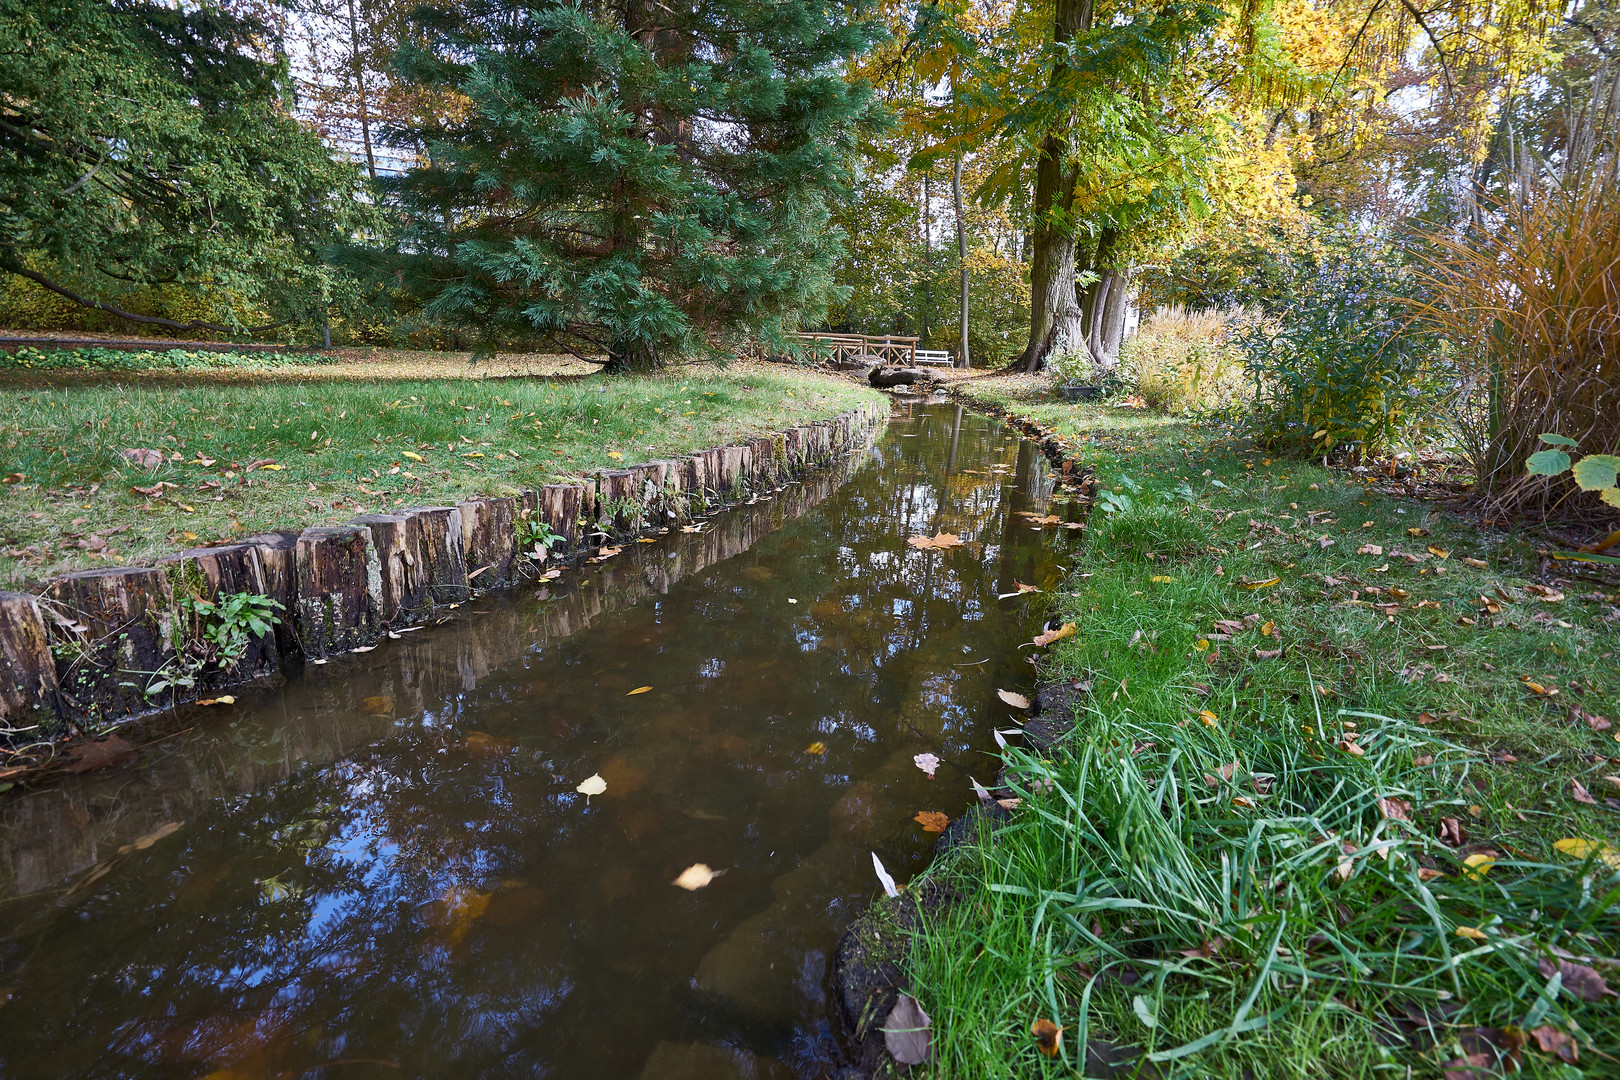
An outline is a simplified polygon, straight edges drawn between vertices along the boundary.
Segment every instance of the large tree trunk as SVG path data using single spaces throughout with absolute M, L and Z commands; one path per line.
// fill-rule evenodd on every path
M 1016 365 L 1031 373 L 1041 370 L 1053 353 L 1086 352 L 1083 319 L 1075 289 L 1075 239 L 1071 229 L 1071 214 L 1078 176 L 1074 165 L 1066 160 L 1068 147 L 1066 136 L 1055 132 L 1044 140 L 1036 169 L 1031 264 L 1031 324 L 1028 345 Z M 1058 0 L 1055 10 L 1054 39 L 1061 44 L 1092 28 L 1093 0 Z M 1067 62 L 1060 61 L 1052 73 L 1052 85 L 1058 86 L 1067 76 Z
M 1117 365 L 1124 334 L 1124 327 L 1129 305 L 1129 295 L 1132 272 L 1128 267 L 1112 271 L 1113 280 L 1099 321 L 1101 349 L 1096 358 L 1110 371 Z
M 959 349 L 956 366 L 960 368 L 970 367 L 969 348 L 969 276 L 967 257 L 966 227 L 962 189 L 963 156 L 959 153 L 954 163 L 953 180 L 953 192 L 954 206 L 957 223 L 957 241 L 960 276 L 959 339 Z

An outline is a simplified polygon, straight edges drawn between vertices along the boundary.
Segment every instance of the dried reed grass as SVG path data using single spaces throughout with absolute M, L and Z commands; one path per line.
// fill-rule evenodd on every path
M 1169 413 L 1219 410 L 1251 399 L 1254 391 L 1239 351 L 1227 341 L 1226 329 L 1239 312 L 1218 310 L 1189 311 L 1179 304 L 1157 309 L 1121 349 L 1121 369 L 1150 407 Z

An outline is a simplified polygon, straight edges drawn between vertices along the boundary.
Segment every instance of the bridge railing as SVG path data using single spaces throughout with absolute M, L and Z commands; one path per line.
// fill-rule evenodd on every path
M 886 363 L 908 365 L 916 360 L 919 338 L 890 335 L 869 335 L 822 333 L 801 333 L 799 337 L 834 362 L 846 361 L 860 355 L 871 355 Z

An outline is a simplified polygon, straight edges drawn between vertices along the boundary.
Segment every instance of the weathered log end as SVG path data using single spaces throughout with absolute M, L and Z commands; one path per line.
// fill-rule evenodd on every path
M 419 562 L 419 579 L 422 591 L 418 607 L 405 609 L 409 614 L 425 608 L 464 602 L 470 594 L 464 531 L 464 515 L 458 507 L 413 507 L 399 512 L 411 523 L 411 532 L 415 545 L 414 554 Z
M 479 590 L 487 590 L 512 583 L 516 543 L 514 524 L 516 506 L 513 498 L 478 498 L 457 503 L 462 516 L 462 534 L 469 586 Z
M 81 714 L 109 719 L 166 705 L 173 698 L 176 663 L 173 600 L 165 573 L 156 567 L 128 567 L 73 572 L 51 582 L 42 599 L 53 617 L 51 631 L 58 686 L 64 702 Z
M 376 597 L 379 616 L 384 625 L 392 625 L 411 613 L 426 606 L 426 590 L 422 580 L 418 538 L 421 529 L 412 518 L 404 514 L 362 514 L 350 519 L 349 524 L 366 527 L 370 532 L 378 560 L 380 581 L 380 591 Z
M 220 633 L 228 618 L 219 608 L 239 596 L 268 596 L 258 545 L 250 541 L 211 548 L 190 549 L 160 560 L 175 605 L 177 657 L 183 677 L 195 689 L 215 689 L 274 674 L 280 667 L 281 653 L 274 628 L 259 636 L 244 627 L 239 634 Z M 279 621 L 293 618 L 292 607 L 279 599 L 280 609 L 272 612 Z
M 296 626 L 306 658 L 324 658 L 374 644 L 384 631 L 376 597 L 381 593 L 381 568 L 368 527 L 350 525 L 306 528 L 299 536 L 295 550 L 297 583 Z
M 62 706 L 58 693 L 56 664 L 50 646 L 50 638 L 38 599 L 32 595 L 0 592 L 0 722 L 9 732 L 27 737 L 51 737 L 61 723 Z

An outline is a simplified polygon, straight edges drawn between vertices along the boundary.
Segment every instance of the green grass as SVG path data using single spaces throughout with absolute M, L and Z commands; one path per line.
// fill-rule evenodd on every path
M 655 377 L 591 377 L 558 381 L 531 379 L 228 384 L 179 388 L 105 384 L 36 390 L 0 390 L 0 534 L 0 578 L 12 587 L 82 567 L 141 563 L 183 547 L 276 529 L 342 521 L 356 513 L 441 502 L 477 494 L 502 496 L 590 470 L 677 455 L 837 414 L 877 393 L 844 381 L 763 365 L 739 365 L 724 370 L 702 365 Z M 125 449 L 160 449 L 165 461 L 153 470 L 124 458 Z
M 42 349 L 23 347 L 10 352 L 0 351 L 0 374 L 30 372 L 171 372 L 231 370 L 261 371 L 314 366 L 339 362 L 337 354 L 308 351 L 300 352 L 198 350 L 171 349 L 149 350 L 120 349 L 92 346 L 72 349 Z
M 1488 1028 L 1503 1045 L 1543 1025 L 1577 1037 L 1581 1061 L 1569 1066 L 1530 1043 L 1522 1052 L 1522 1076 L 1571 1078 L 1620 1075 L 1620 1029 L 1613 1000 L 1582 1002 L 1537 967 L 1562 955 L 1588 958 L 1620 989 L 1620 868 L 1555 849 L 1555 841 L 1576 837 L 1620 851 L 1620 789 L 1603 777 L 1620 774 L 1620 589 L 1612 578 L 1541 579 L 1531 547 L 1513 535 L 1484 535 L 1420 502 L 1383 496 L 1352 476 L 1268 456 L 1214 428 L 1119 409 L 1073 408 L 977 382 L 968 391 L 1054 427 L 1096 471 L 1100 488 L 1131 495 L 1131 509 L 1092 512 L 1087 549 L 1054 605 L 1079 631 L 1050 650 L 1042 677 L 1087 683 L 1075 731 L 1049 760 L 1012 748 L 1004 760 L 1025 802 L 993 844 L 961 849 L 932 867 L 965 897 L 915 938 L 910 968 L 915 993 L 934 1018 L 941 1078 L 1072 1075 L 1078 1045 L 1092 1037 L 1155 1055 L 1163 1075 L 1191 1077 L 1433 1077 L 1466 1052 L 1490 1052 L 1469 1033 Z M 1041 1059 L 1028 1029 L 1041 1016 L 1065 1025 L 1065 1061 Z M 1601 731 L 1570 715 L 1571 705 L 1616 723 Z M 1532 583 L 1564 595 L 1550 603 L 1525 587 Z M 1596 803 L 1576 801 L 1578 780 Z M 1480 873 L 1468 857 L 1495 859 Z

